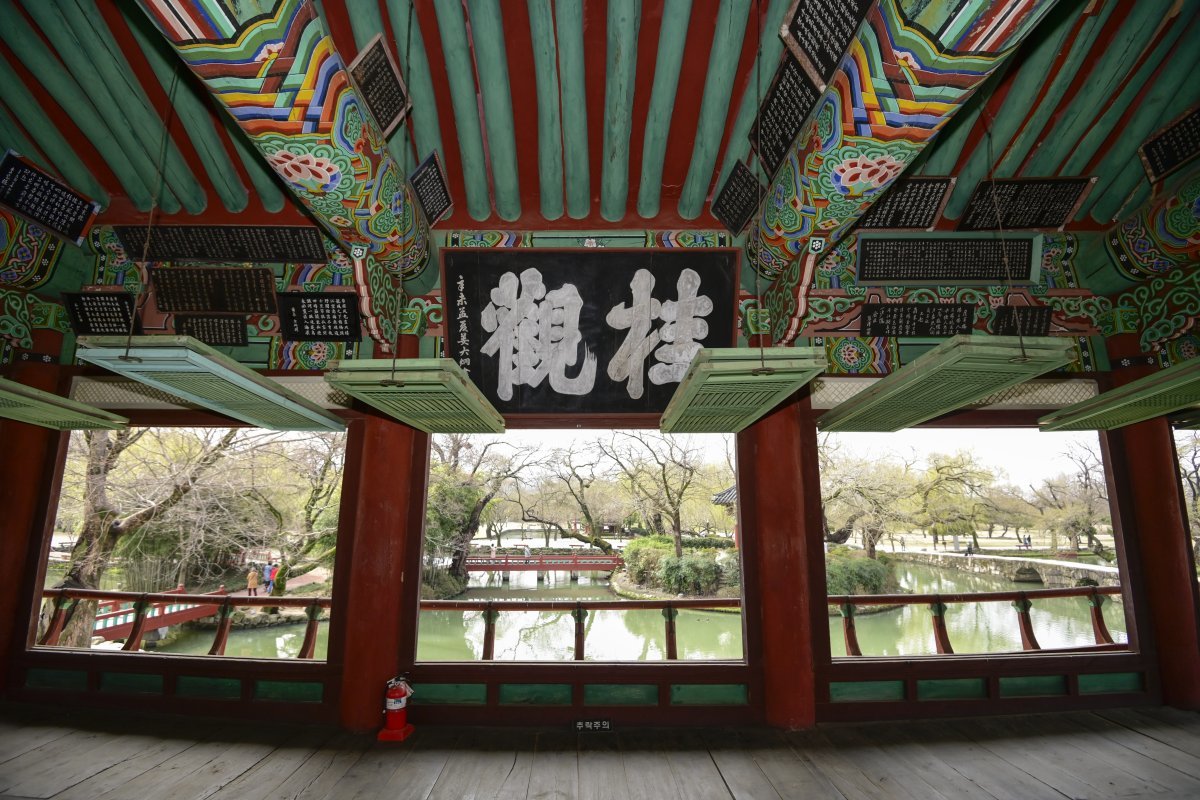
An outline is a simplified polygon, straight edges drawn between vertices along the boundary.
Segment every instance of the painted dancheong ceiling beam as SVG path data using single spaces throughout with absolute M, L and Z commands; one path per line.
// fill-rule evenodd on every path
M 232 115 L 247 136 L 303 204 L 343 244 L 361 256 L 355 258 L 356 283 L 367 328 L 373 338 L 386 348 L 394 337 L 402 278 L 416 277 L 428 263 L 428 231 L 413 202 L 403 171 L 386 151 L 384 139 L 360 103 L 342 61 L 310 0 L 281 0 L 270 13 L 235 18 L 224 4 L 195 0 L 137 0 L 184 61 Z
M 475 220 L 486 220 L 491 213 L 487 171 L 471 53 L 461 0 L 435 0 L 434 5 L 436 11 L 460 152 L 468 213 Z
M 542 216 L 548 220 L 556 220 L 563 215 L 563 161 L 560 89 L 557 64 L 558 56 L 553 11 L 550 0 L 529 0 L 528 7 L 535 68 L 536 93 L 538 110 L 538 163 L 540 204 Z
M 514 221 L 521 216 L 520 192 L 517 171 L 517 157 L 504 30 L 499 0 L 468 0 L 472 38 L 488 143 L 489 160 L 493 183 L 494 204 L 498 215 L 506 221 Z
M 656 217 L 660 209 L 663 168 L 689 24 L 692 5 L 691 0 L 666 0 L 662 18 L 670 23 L 661 25 L 649 107 L 645 127 L 637 209 L 640 216 L 647 219 Z
M 633 117 L 633 104 L 637 65 L 637 46 L 641 12 L 641 0 L 610 0 L 608 7 L 605 115 L 601 186 L 601 216 L 609 222 L 618 222 L 623 219 L 626 210 L 629 184 L 629 151 Z
M 590 160 L 588 145 L 588 122 L 585 71 L 585 57 L 582 2 L 566 2 L 555 5 L 562 107 L 571 110 L 563 117 L 563 140 L 567 210 L 568 216 L 574 219 L 587 217 L 591 209 Z
M 775 342 L 790 342 L 798 333 L 818 255 L 810 253 L 810 239 L 836 242 L 904 170 L 986 78 L 1008 57 L 1054 4 L 1055 0 L 979 0 L 964 4 L 911 4 L 919 9 L 920 26 L 909 22 L 899 0 L 878 0 L 819 103 L 813 119 L 782 166 L 747 245 L 750 264 L 774 281 L 763 302 L 770 315 L 770 334 Z

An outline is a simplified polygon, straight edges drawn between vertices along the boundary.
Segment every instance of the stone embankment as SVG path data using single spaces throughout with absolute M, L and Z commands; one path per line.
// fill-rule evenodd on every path
M 1086 564 L 1073 561 L 1023 558 L 1017 557 L 917 551 L 903 551 L 895 553 L 888 553 L 888 557 L 894 560 L 986 574 L 1002 575 L 1015 582 L 1042 583 L 1048 588 L 1075 587 L 1086 581 L 1094 581 L 1101 586 L 1120 586 L 1119 568 L 1113 566 Z

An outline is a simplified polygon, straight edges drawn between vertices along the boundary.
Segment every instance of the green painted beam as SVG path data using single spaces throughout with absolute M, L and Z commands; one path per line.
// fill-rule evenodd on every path
M 971 153 L 963 168 L 957 172 L 958 180 L 945 209 L 945 215 L 951 219 L 959 219 L 979 181 L 985 179 L 1006 145 L 1019 130 L 1078 17 L 1078 8 L 1069 4 L 1057 7 L 1046 21 L 1046 26 L 1033 35 L 1040 38 L 1028 52 L 1022 62 L 1011 67 L 1018 70 L 1008 94 L 998 114 L 989 123 L 992 146 L 990 155 L 986 142 L 979 143 Z M 965 137 L 976 122 L 987 92 L 981 90 L 969 102 L 970 119 L 965 118 L 966 108 L 948 124 L 956 127 L 948 139 L 945 132 L 933 147 L 922 173 L 928 175 L 949 175 L 965 145 Z
M 746 31 L 750 0 L 721 0 L 701 104 L 697 133 L 694 139 L 692 159 L 679 202 L 679 214 L 686 219 L 693 219 L 700 215 L 707 200 L 729 108 L 739 57 Z
M 90 61 L 96 75 L 116 101 L 116 109 L 140 141 L 156 171 L 164 168 L 166 181 L 185 209 L 192 214 L 203 213 L 208 203 L 207 193 L 183 157 L 172 137 L 168 137 L 165 154 L 163 150 L 164 116 L 167 110 L 155 108 L 115 40 L 96 4 L 75 0 L 52 0 L 61 18 L 69 28 L 74 40 L 84 55 L 84 64 Z M 26 0 L 27 4 L 46 0 Z M 160 157 L 166 160 L 159 165 Z
M 477 101 L 474 70 L 462 6 L 459 0 L 434 0 L 445 61 L 459 145 L 468 214 L 475 220 L 486 220 L 491 213 L 486 164 Z
M 994 176 L 999 178 L 1012 177 L 1031 149 L 1041 141 L 1044 127 L 1059 109 L 1062 99 L 1073 80 L 1091 56 L 1093 44 L 1116 6 L 1118 0 L 1100 0 L 1103 4 L 1096 16 L 1088 18 L 1081 26 L 1078 34 L 1072 39 L 1070 53 L 1055 76 L 1034 113 L 1009 145 L 1008 151 L 995 167 Z
M 177 213 L 182 205 L 170 169 L 163 169 L 158 154 L 161 143 L 161 122 L 158 135 L 154 135 L 153 126 L 158 120 L 143 107 L 139 108 L 103 75 L 100 68 L 84 50 L 58 9 L 43 0 L 24 0 L 25 10 L 35 21 L 54 50 L 46 50 L 40 38 L 31 46 L 29 56 L 21 54 L 22 61 L 45 85 L 49 72 L 56 71 L 66 94 L 73 96 L 73 105 L 64 107 L 77 123 L 87 114 L 97 124 L 107 128 L 145 184 L 157 195 L 159 207 L 167 213 Z M 0 24 L 7 28 L 7 22 L 0 13 Z M 29 57 L 37 60 L 32 65 Z
M 1117 88 L 1141 55 L 1152 41 L 1163 19 L 1162 7 L 1154 3 L 1133 4 L 1128 17 L 1102 55 L 1095 63 L 1088 76 L 1086 89 L 1078 93 L 1059 113 L 1040 146 L 1035 151 L 1023 171 L 1028 176 L 1057 175 L 1062 163 L 1072 154 L 1081 139 L 1096 122 L 1096 118 L 1114 99 Z
M 29 140 L 10 114 L 9 110 L 0 101 L 0 151 L 12 150 L 28 159 L 42 169 L 52 173 L 58 172 L 52 162 Z
M 641 0 L 611 0 L 608 4 L 605 115 L 601 181 L 601 216 L 609 222 L 618 222 L 625 216 L 629 184 L 629 152 L 632 121 L 638 35 L 641 11 Z
M 345 0 L 346 11 L 350 21 L 353 35 L 357 49 L 361 51 L 375 36 L 383 30 L 383 20 L 377 0 Z M 401 167 L 406 177 L 415 166 L 409 145 L 407 127 L 402 124 L 393 131 L 387 142 L 388 152 Z M 402 76 L 406 75 L 402 50 L 396 61 L 400 66 Z M 342 60 L 347 64 L 353 59 L 345 55 Z M 385 39 L 385 47 L 389 46 Z
M 231 212 L 240 212 L 247 208 L 249 193 L 228 154 L 212 116 L 206 96 L 202 97 L 194 81 L 190 80 L 175 54 L 161 37 L 157 37 L 144 14 L 132 13 L 125 17 L 131 31 L 146 59 L 163 89 L 170 96 L 174 84 L 174 108 L 197 153 L 214 188 L 224 207 Z M 117 57 L 116 43 L 109 38 L 110 47 L 114 50 L 113 57 Z M 98 13 L 95 8 L 90 8 L 89 13 Z
M 438 118 L 436 97 L 434 93 L 428 58 L 421 29 L 413 8 L 412 0 L 388 0 L 387 6 L 403 75 L 413 103 L 411 114 L 413 134 L 419 160 L 433 152 L 444 153 Z
M 126 147 L 102 121 L 88 96 L 62 67 L 56 56 L 46 47 L 37 32 L 33 30 L 11 2 L 2 2 L 0 6 L 0 35 L 23 65 L 30 70 L 46 91 L 68 114 L 105 160 L 139 210 L 148 212 L 152 205 L 152 190 L 127 155 Z
M 748 157 L 750 150 L 749 133 L 762 98 L 768 90 L 784 46 L 778 33 L 782 25 L 784 16 L 789 5 L 788 0 L 771 0 L 761 35 L 755 68 L 757 77 L 747 83 L 731 132 L 723 163 L 716 185 L 719 189 L 723 186 L 735 162 Z M 761 168 L 756 159 L 752 159 L 751 168 L 766 181 L 766 176 L 761 176 Z
M 110 196 L 49 118 L 4 57 L 0 55 L 0 100 L 31 135 L 36 138 L 40 147 L 66 182 L 73 187 L 106 208 L 110 202 Z
M 1139 100 L 1152 85 L 1151 77 L 1169 55 L 1185 31 L 1196 27 L 1185 22 L 1190 19 L 1194 20 L 1200 8 L 1200 0 L 1186 0 L 1183 11 L 1173 24 L 1169 25 L 1162 39 L 1134 76 L 1117 96 L 1112 98 L 1103 112 L 1088 129 L 1068 155 L 1058 173 L 1066 175 L 1079 175 L 1087 164 L 1098 151 L 1130 106 Z
M 241 129 L 228 114 L 219 114 L 227 134 L 255 190 L 264 209 L 272 213 L 280 212 L 285 206 L 286 198 L 291 196 L 285 189 L 278 176 L 267 164 L 259 151 L 255 148 Z
M 484 117 L 492 179 L 493 199 L 497 213 L 503 219 L 512 221 L 520 218 L 521 210 L 516 149 L 507 56 L 504 40 L 503 18 L 498 0 L 467 0 L 471 24 L 471 32 Z
M 684 49 L 686 42 L 692 4 L 691 0 L 667 0 L 662 12 L 662 19 L 649 108 L 645 127 L 637 209 L 640 216 L 649 219 L 657 216 L 660 209 L 663 164 L 669 135 L 673 108 L 675 103 Z
M 559 76 L 562 107 L 571 110 L 563 119 L 563 139 L 567 209 L 568 216 L 577 219 L 589 216 L 591 203 L 590 172 L 590 157 L 588 147 L 587 112 L 582 5 L 581 0 L 563 0 L 556 4 L 556 23 L 559 46 Z
M 539 191 L 542 216 L 550 220 L 559 219 L 563 213 L 563 175 L 561 107 L 557 63 L 558 59 L 551 0 L 527 0 L 534 59 L 538 114 Z

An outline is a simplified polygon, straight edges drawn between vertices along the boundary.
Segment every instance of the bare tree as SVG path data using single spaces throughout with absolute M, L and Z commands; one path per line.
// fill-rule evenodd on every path
M 1180 473 L 1184 488 L 1188 514 L 1188 523 L 1193 543 L 1194 558 L 1200 563 L 1200 432 L 1188 431 L 1185 435 L 1182 431 L 1176 443 Z
M 596 443 L 603 453 L 616 464 L 637 500 L 648 513 L 651 526 L 658 530 L 666 527 L 663 521 L 669 521 L 677 558 L 682 556 L 682 510 L 686 502 L 699 488 L 696 482 L 697 473 L 702 463 L 700 452 L 684 437 L 670 436 L 647 431 L 615 432 L 610 441 Z
M 602 454 L 597 447 L 582 447 L 573 442 L 569 447 L 554 450 L 545 463 L 545 471 L 539 483 L 539 498 L 537 503 L 529 503 L 518 488 L 517 501 L 520 506 L 523 520 L 549 526 L 558 531 L 560 538 L 572 538 L 596 547 L 609 555 L 614 547 L 601 535 L 603 519 L 596 516 L 597 483 L 607 477 Z M 547 506 L 566 506 L 583 519 L 583 531 L 576 530 L 574 526 L 565 526 L 549 514 Z

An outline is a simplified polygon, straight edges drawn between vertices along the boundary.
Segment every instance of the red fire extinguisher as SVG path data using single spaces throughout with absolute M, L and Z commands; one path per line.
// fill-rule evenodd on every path
M 403 675 L 389 680 L 386 686 L 384 715 L 385 719 L 385 724 L 376 737 L 378 741 L 403 741 L 413 733 L 415 727 L 407 722 L 407 701 L 414 692 Z

